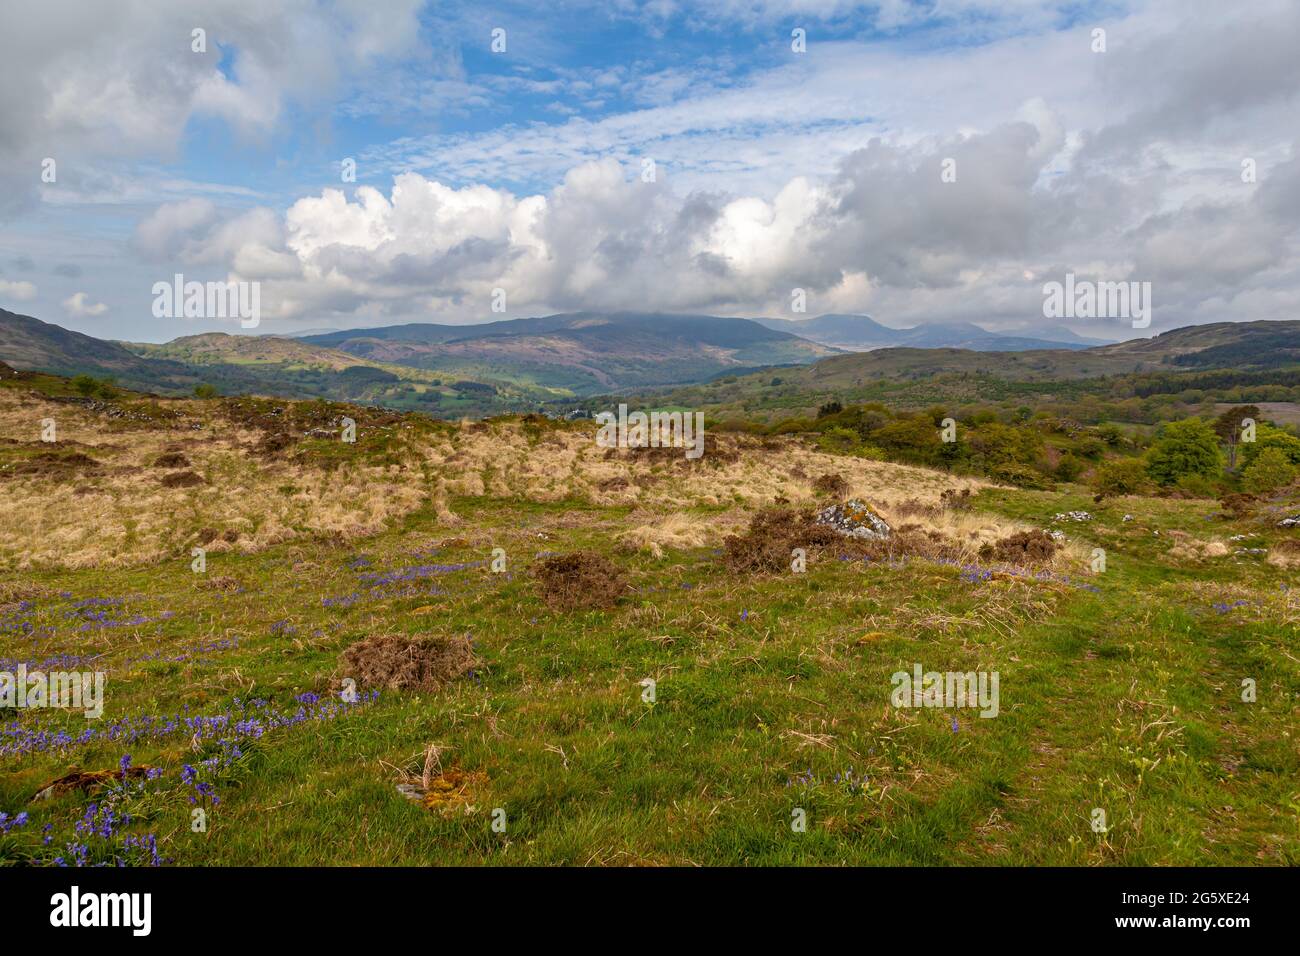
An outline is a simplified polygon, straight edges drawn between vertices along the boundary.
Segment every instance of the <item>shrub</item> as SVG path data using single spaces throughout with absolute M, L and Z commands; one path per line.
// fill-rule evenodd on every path
M 1218 492 L 1215 483 L 1203 475 L 1185 475 L 1178 479 L 1174 486 L 1180 497 L 1191 498 L 1217 498 Z
M 1104 462 L 1097 468 L 1093 482 L 1094 491 L 1100 496 L 1115 496 L 1140 494 L 1148 487 L 1147 467 L 1140 459 L 1126 458 Z
M 1221 508 L 1227 517 L 1238 520 L 1244 519 L 1250 516 L 1253 512 L 1256 500 L 1252 494 L 1226 493 L 1220 500 Z
M 1268 447 L 1258 453 L 1244 471 L 1242 478 L 1242 486 L 1245 491 L 1255 495 L 1268 493 L 1290 484 L 1297 476 L 1297 467 L 1288 457 L 1281 447 Z
M 724 540 L 725 564 L 731 572 L 742 573 L 782 572 L 789 569 L 794 548 L 814 549 L 836 542 L 839 538 L 831 528 L 817 523 L 812 511 L 801 511 L 789 508 L 776 507 L 762 510 L 752 517 L 749 528 L 744 535 L 729 535 Z
M 1084 470 L 1084 464 L 1072 455 L 1067 454 L 1060 459 L 1055 470 L 1056 477 L 1062 481 L 1071 482 L 1077 479 Z
M 1047 532 L 1040 530 L 1029 530 L 1015 533 L 994 543 L 984 544 L 979 551 L 979 557 L 984 560 L 992 560 L 1005 563 L 1022 564 L 1042 564 L 1051 562 L 1058 549 L 1058 544 Z
M 470 640 L 464 637 L 386 635 L 369 638 L 348 647 L 341 656 L 350 673 L 355 674 L 361 686 L 382 687 L 394 690 L 407 689 L 434 690 L 472 670 L 478 661 Z
M 849 487 L 847 480 L 841 475 L 837 473 L 830 473 L 819 476 L 813 483 L 813 488 L 816 493 L 829 495 L 838 499 L 848 495 Z
M 835 454 L 854 454 L 860 446 L 860 439 L 858 434 L 853 430 L 841 427 L 833 427 L 822 433 L 817 442 L 819 448 L 824 451 Z
M 1216 434 L 1212 426 L 1200 419 L 1194 418 L 1167 424 L 1147 455 L 1147 471 L 1151 478 L 1163 486 L 1172 485 L 1185 476 L 1199 475 L 1208 478 L 1217 477 L 1222 471 L 1223 461 Z
M 1255 441 L 1241 444 L 1244 465 L 1248 467 L 1253 464 L 1257 457 L 1270 449 L 1275 449 L 1281 452 L 1292 465 L 1300 465 L 1300 439 L 1286 431 L 1264 423 L 1257 424 Z
M 1012 462 L 995 466 L 989 470 L 989 476 L 995 481 L 1027 489 L 1046 490 L 1052 488 L 1052 483 L 1044 474 L 1029 466 Z

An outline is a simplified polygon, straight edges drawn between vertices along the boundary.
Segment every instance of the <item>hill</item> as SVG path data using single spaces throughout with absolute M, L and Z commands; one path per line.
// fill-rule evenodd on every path
M 426 411 L 440 417 L 480 416 L 533 408 L 542 403 L 559 399 L 570 393 L 494 378 L 490 369 L 479 369 L 480 377 L 454 373 L 444 374 L 398 365 L 390 365 L 290 338 L 209 333 L 181 337 L 163 345 L 104 341 L 26 316 L 0 311 L 0 359 L 16 369 L 69 376 L 84 375 L 111 380 L 123 388 L 169 396 L 191 394 L 197 385 L 209 385 L 224 394 L 272 395 L 298 399 L 323 398 Z
M 183 364 L 142 358 L 117 343 L 96 338 L 27 316 L 0 309 L 0 358 L 15 369 L 47 372 L 71 377 L 82 374 L 112 377 L 123 386 L 146 391 L 173 392 L 189 391 L 202 380 Z
M 585 312 L 496 322 L 473 326 L 420 324 L 349 330 L 305 337 L 299 341 L 330 347 L 373 360 L 445 372 L 480 374 L 485 368 L 517 382 L 564 389 L 580 395 L 620 389 L 699 381 L 728 370 L 770 365 L 810 363 L 838 351 L 748 320 L 699 315 Z
M 767 327 L 831 346 L 854 350 L 896 347 L 929 348 L 957 348 L 984 351 L 1018 351 L 1034 349 L 1079 349 L 1105 344 L 1102 340 L 1089 340 L 1059 326 L 1047 326 L 1039 336 L 992 332 L 972 323 L 930 323 L 906 329 L 889 328 L 864 315 L 828 314 L 804 320 L 791 320 L 760 318 L 753 320 Z
M 1191 325 L 1153 337 L 1083 349 L 1055 349 L 1001 352 L 948 349 L 887 348 L 834 356 L 810 365 L 721 376 L 705 383 L 643 392 L 630 400 L 700 409 L 722 417 L 753 418 L 769 422 L 805 415 L 830 399 L 846 402 L 882 401 L 896 406 L 918 408 L 937 403 L 954 404 L 1090 403 L 1094 415 L 1099 403 L 1125 403 L 1206 390 L 1222 394 L 1222 401 L 1289 401 L 1289 390 L 1300 383 L 1300 321 Z M 597 396 L 589 403 L 592 408 L 609 405 L 610 397 Z

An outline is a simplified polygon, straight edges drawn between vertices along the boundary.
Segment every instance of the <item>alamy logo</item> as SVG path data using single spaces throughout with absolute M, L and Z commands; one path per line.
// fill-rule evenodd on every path
M 151 933 L 151 893 L 91 893 L 81 894 L 78 887 L 73 885 L 69 893 L 56 893 L 51 898 L 50 926 L 58 927 L 130 927 L 136 937 L 147 936 Z
M 1043 313 L 1046 318 L 1113 319 L 1132 319 L 1132 328 L 1147 328 L 1151 321 L 1151 285 L 1150 281 L 1100 282 L 1076 279 L 1073 273 L 1067 273 L 1063 283 L 1053 281 L 1043 284 L 1044 302 Z
M 680 447 L 686 449 L 686 459 L 698 459 L 704 452 L 704 416 L 702 412 L 628 412 L 627 404 L 619 404 L 617 413 L 601 411 L 593 417 L 601 426 L 596 435 L 597 446 L 604 448 Z
M 999 712 L 999 672 L 924 672 L 921 663 L 914 663 L 913 672 L 899 671 L 894 673 L 891 678 L 894 689 L 891 695 L 892 706 L 899 708 L 921 707 L 940 708 L 979 708 L 982 719 L 996 717 Z
M 0 671 L 0 707 L 83 709 L 86 719 L 98 719 L 103 714 L 103 694 L 106 677 L 105 672 L 28 672 L 27 664 L 19 664 L 16 672 Z
M 154 297 L 151 314 L 157 318 L 239 318 L 242 328 L 256 328 L 260 323 L 260 283 L 244 281 L 210 282 L 186 281 L 182 273 L 173 276 L 173 283 L 157 282 L 150 289 Z

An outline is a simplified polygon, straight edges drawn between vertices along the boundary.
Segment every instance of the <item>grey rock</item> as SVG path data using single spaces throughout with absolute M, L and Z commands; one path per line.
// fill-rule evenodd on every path
M 831 528 L 842 536 L 870 540 L 884 540 L 889 538 L 893 529 L 868 505 L 857 498 L 841 504 L 832 505 L 820 511 L 815 518 L 817 523 Z

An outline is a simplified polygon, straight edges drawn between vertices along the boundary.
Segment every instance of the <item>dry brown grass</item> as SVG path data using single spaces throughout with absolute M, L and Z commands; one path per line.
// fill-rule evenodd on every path
M 651 515 L 644 513 L 632 515 L 632 521 L 643 521 L 617 535 L 617 541 L 631 548 L 648 551 L 656 558 L 663 556 L 665 548 L 684 549 L 703 547 L 709 543 L 717 529 L 715 524 L 698 516 L 692 516 L 678 513 L 665 515 Z
M 691 463 L 677 450 L 654 456 L 616 452 L 596 446 L 594 426 L 570 425 L 531 432 L 517 420 L 467 423 L 446 431 L 412 429 L 402 440 L 411 467 L 379 466 L 337 455 L 325 464 L 295 452 L 294 441 L 268 451 L 268 438 L 289 436 L 280 420 L 232 410 L 232 403 L 181 401 L 165 403 L 169 417 L 165 424 L 131 423 L 13 389 L 0 390 L 0 436 L 23 444 L 0 445 L 11 464 L 45 451 L 74 464 L 5 478 L 0 503 L 0 569 L 97 566 L 107 563 L 189 560 L 189 550 L 210 528 L 209 550 L 255 550 L 302 537 L 355 538 L 379 532 L 415 509 L 427 505 L 448 528 L 462 523 L 451 507 L 454 496 L 491 496 L 551 503 L 575 499 L 597 505 L 635 505 L 634 517 L 613 532 L 624 545 L 662 555 L 666 549 L 720 546 L 725 535 L 745 523 L 754 511 L 782 500 L 800 508 L 817 502 L 808 475 L 837 475 L 836 492 L 865 499 L 894 525 L 904 518 L 972 550 L 1024 528 L 1004 520 L 941 507 L 941 496 L 982 487 L 982 482 L 907 466 L 825 454 L 798 438 L 765 439 L 709 434 L 705 457 Z M 60 440 L 55 448 L 39 444 L 41 418 L 57 420 Z M 410 427 L 388 413 L 372 413 L 392 430 Z M 328 434 L 329 421 L 297 423 Z M 921 503 L 924 514 L 900 512 Z
M 1169 535 L 1176 538 L 1175 544 L 1169 548 L 1167 555 L 1180 562 L 1195 563 L 1226 556 L 1230 553 L 1230 547 L 1224 542 L 1217 539 L 1201 540 L 1177 531 L 1170 531 Z
M 414 638 L 403 635 L 383 635 L 357 642 L 344 651 L 342 658 L 346 668 L 346 676 L 354 677 L 361 687 L 380 687 L 392 690 L 413 689 L 436 691 L 449 682 L 468 673 L 479 663 L 470 640 L 462 636 L 426 636 Z
M 1294 539 L 1283 539 L 1270 549 L 1266 559 L 1268 564 L 1285 569 L 1291 569 L 1300 567 L 1300 540 Z
M 1050 564 L 1058 549 L 1058 543 L 1044 531 L 1036 530 L 1018 532 L 994 543 L 982 546 L 979 553 L 981 559 L 1021 565 L 1037 565 Z
M 99 464 L 70 478 L 60 473 L 21 474 L 4 479 L 0 505 L 0 568 L 99 566 L 108 562 L 140 563 L 171 558 L 189 560 L 189 549 L 206 527 L 234 531 L 239 544 L 220 538 L 207 545 L 212 550 L 255 550 L 304 535 L 335 534 L 352 537 L 374 533 L 421 505 L 427 496 L 416 475 L 357 464 L 326 471 L 300 462 L 254 460 L 242 448 L 256 436 L 244 430 L 215 425 L 202 431 L 146 427 L 124 428 L 78 406 L 52 402 L 6 389 L 0 391 L 0 438 L 38 442 L 41 418 L 56 419 L 59 444 L 41 447 L 65 457 L 67 447 Z M 154 466 L 159 459 L 182 454 L 191 464 L 191 470 L 162 475 Z M 203 414 L 204 403 L 177 402 L 176 406 Z
M 593 552 L 575 552 L 567 554 L 551 556 L 541 561 L 534 570 L 538 593 L 548 606 L 556 610 L 570 610 L 582 608 L 611 608 L 627 590 L 627 576 L 607 558 Z

